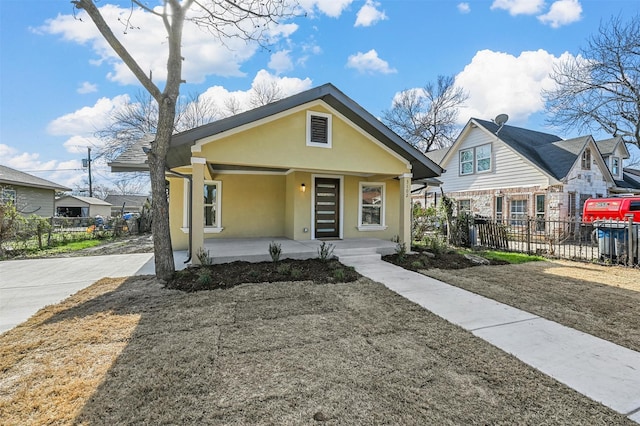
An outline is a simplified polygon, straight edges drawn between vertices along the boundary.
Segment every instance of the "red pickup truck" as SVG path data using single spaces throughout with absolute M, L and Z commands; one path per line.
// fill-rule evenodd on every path
M 590 198 L 584 203 L 582 221 L 585 223 L 590 223 L 596 220 L 627 220 L 629 216 L 632 216 L 634 222 L 640 222 L 640 196 L 620 196 L 622 197 L 599 198 Z

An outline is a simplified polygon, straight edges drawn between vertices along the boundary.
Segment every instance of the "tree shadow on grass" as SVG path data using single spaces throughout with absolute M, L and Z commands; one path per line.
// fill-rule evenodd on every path
M 361 279 L 353 283 L 320 285 L 307 282 L 242 285 L 231 289 L 186 293 L 162 288 L 152 277 L 137 277 L 124 280 L 119 286 L 94 289 L 96 294 L 77 294 L 74 301 L 48 318 L 43 325 L 64 325 L 78 332 L 102 319 L 106 340 L 112 335 L 125 342 L 99 384 L 73 420 L 74 424 L 313 424 L 318 418 L 337 424 L 545 423 L 549 418 L 570 423 L 593 422 L 625 424 L 626 419 L 519 362 L 512 357 L 368 279 Z M 119 319 L 133 317 L 138 320 L 123 333 L 117 333 Z

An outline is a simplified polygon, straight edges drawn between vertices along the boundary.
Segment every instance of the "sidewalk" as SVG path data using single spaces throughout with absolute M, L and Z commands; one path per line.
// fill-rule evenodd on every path
M 588 397 L 626 416 L 640 424 L 640 353 L 634 351 L 484 297 L 382 261 L 379 254 L 340 256 L 340 262 L 353 267 L 361 274 L 388 287 L 399 294 L 450 322 L 459 326 Z

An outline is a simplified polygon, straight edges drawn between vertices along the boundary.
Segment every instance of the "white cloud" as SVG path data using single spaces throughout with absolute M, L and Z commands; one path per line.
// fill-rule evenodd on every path
M 2 158 L 2 164 L 17 170 L 26 172 L 35 176 L 46 179 L 58 184 L 72 188 L 82 182 L 83 178 L 87 177 L 86 173 L 82 173 L 81 159 L 66 161 L 62 161 L 52 160 L 44 161 L 40 159 L 40 153 L 34 153 L 22 152 L 15 148 L 0 143 L 0 158 Z
M 471 9 L 469 3 L 464 2 L 457 4 L 457 8 L 460 13 L 466 14 L 471 12 Z
M 548 24 L 553 28 L 558 28 L 561 26 L 569 24 L 581 20 L 582 6 L 578 0 L 558 0 L 553 3 L 547 13 L 537 17 L 543 24 Z
M 556 63 L 570 58 L 570 54 L 565 53 L 558 58 L 543 50 L 522 52 L 518 57 L 509 54 L 487 50 L 483 50 L 476 53 L 470 64 L 465 67 L 463 71 L 456 76 L 455 84 L 469 92 L 470 96 L 460 114 L 459 118 L 462 124 L 472 117 L 484 119 L 490 119 L 501 113 L 505 113 L 509 115 L 512 122 L 524 123 L 529 116 L 544 109 L 544 103 L 541 93 L 543 89 L 551 89 L 554 84 L 549 75 Z
M 280 91 L 281 97 L 287 97 L 300 92 L 311 88 L 313 82 L 308 78 L 303 80 L 298 78 L 281 77 L 271 74 L 265 70 L 260 70 L 256 75 L 252 83 L 252 87 L 268 86 L 272 84 L 276 84 Z M 247 90 L 229 91 L 221 86 L 212 86 L 203 93 L 199 98 L 214 102 L 223 113 L 227 102 L 232 99 L 237 103 L 240 110 L 244 111 L 252 108 L 250 101 L 252 93 L 251 87 Z
M 354 0 L 299 0 L 300 6 L 311 15 L 314 14 L 316 9 L 327 16 L 335 18 L 339 17 L 342 13 Z
M 373 48 L 371 50 L 365 53 L 359 52 L 354 55 L 350 55 L 346 67 L 355 69 L 362 73 L 379 73 L 386 74 L 397 73 L 396 69 L 390 67 L 387 61 L 385 61 L 378 57 L 378 53 Z
M 290 50 L 283 50 L 272 54 L 269 62 L 268 67 L 274 70 L 278 74 L 288 71 L 293 70 L 293 63 L 290 56 Z
M 491 9 L 500 9 L 507 10 L 512 16 L 521 15 L 519 14 L 531 15 L 540 13 L 545 3 L 544 0 L 494 0 L 491 6 Z
M 77 93 L 82 94 L 87 94 L 97 92 L 98 89 L 96 84 L 93 84 L 88 82 L 84 82 L 77 88 Z
M 120 107 L 129 101 L 129 95 L 118 95 L 112 99 L 106 98 L 101 98 L 92 106 L 87 106 L 70 113 L 57 118 L 48 124 L 47 129 L 48 133 L 59 136 L 82 136 L 91 137 L 98 130 L 105 128 L 108 123 L 113 112 Z
M 211 33 L 202 30 L 192 23 L 187 21 L 184 28 L 182 44 L 182 54 L 185 59 L 183 65 L 183 79 L 189 82 L 196 83 L 202 82 L 207 75 L 226 76 L 244 76 L 240 66 L 253 56 L 259 47 L 256 43 L 246 42 L 240 38 L 226 38 L 224 44 L 217 40 Z M 107 4 L 100 8 L 106 21 L 111 25 L 116 35 L 145 72 L 152 72 L 154 81 L 164 81 L 166 77 L 167 47 L 165 30 L 161 20 L 155 16 L 140 9 L 129 9 Z M 90 46 L 97 56 L 89 61 L 95 66 L 108 65 L 111 69 L 107 75 L 110 80 L 123 84 L 137 84 L 137 80 L 99 33 L 84 11 L 79 11 L 77 15 L 82 22 L 70 15 L 59 15 L 55 18 L 46 21 L 44 25 L 34 30 L 40 33 L 58 35 L 67 41 Z M 296 24 L 273 25 L 264 32 L 272 41 L 289 36 L 299 28 Z M 129 22 L 136 28 L 125 29 L 121 22 Z M 334 1 L 329 1 L 326 5 L 331 5 Z
M 384 11 L 378 10 L 380 3 L 372 0 L 367 0 L 364 6 L 358 11 L 356 21 L 354 25 L 356 27 L 360 26 L 367 27 L 371 26 L 382 20 L 388 19 Z

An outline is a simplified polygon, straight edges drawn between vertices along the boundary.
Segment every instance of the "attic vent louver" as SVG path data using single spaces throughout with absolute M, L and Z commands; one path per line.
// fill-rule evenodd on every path
M 328 143 L 328 118 L 322 116 L 312 115 L 310 119 L 310 142 L 315 143 L 321 143 L 325 144 Z

